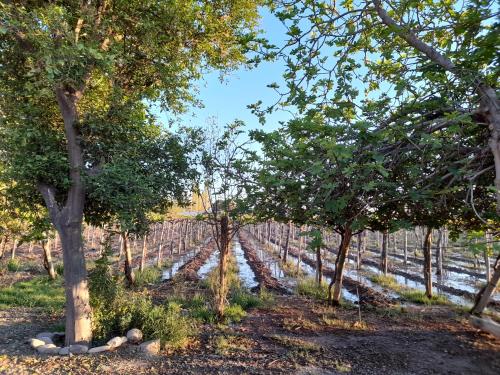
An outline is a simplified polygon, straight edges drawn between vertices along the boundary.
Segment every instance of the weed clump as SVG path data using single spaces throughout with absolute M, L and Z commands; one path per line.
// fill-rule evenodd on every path
M 187 317 L 182 315 L 180 304 L 170 303 L 158 306 L 154 305 L 150 297 L 145 293 L 126 290 L 122 279 L 112 274 L 107 254 L 105 253 L 102 258 L 96 261 L 96 266 L 89 276 L 90 302 L 93 311 L 92 324 L 94 339 L 99 343 L 104 341 L 115 335 L 123 335 L 128 329 L 137 328 L 142 330 L 146 339 L 160 339 L 162 347 L 178 348 L 185 345 L 194 331 L 194 327 Z

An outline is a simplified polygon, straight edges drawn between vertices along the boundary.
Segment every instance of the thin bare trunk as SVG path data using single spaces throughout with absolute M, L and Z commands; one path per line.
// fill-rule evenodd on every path
M 145 267 L 146 258 L 147 254 L 147 235 L 144 235 L 143 240 L 142 254 L 141 255 L 140 269 L 141 273 L 144 269 Z
M 47 272 L 51 280 L 53 280 L 56 278 L 56 274 L 54 268 L 51 254 L 50 245 L 50 240 L 46 240 L 41 242 L 43 253 L 43 265 Z
M 385 276 L 388 272 L 388 249 L 389 235 L 387 230 L 386 229 L 383 233 L 382 238 L 382 242 L 381 263 L 381 268 Z
M 15 258 L 18 245 L 18 241 L 20 241 L 16 238 L 14 238 L 13 247 L 12 245 L 11 252 L 11 260 L 14 260 Z
M 227 282 L 226 278 L 227 272 L 227 264 L 229 249 L 229 224 L 227 216 L 223 216 L 220 221 L 220 245 L 219 249 L 220 253 L 219 262 L 219 287 L 217 293 L 217 314 L 221 319 L 224 315 L 225 307 L 227 291 Z
M 283 262 L 285 263 L 287 262 L 289 246 L 291 233 L 292 229 L 292 225 L 290 221 L 288 224 L 288 228 L 285 242 L 285 246 L 283 254 Z
M 131 250 L 128 244 L 128 235 L 126 232 L 122 232 L 121 235 L 122 240 L 123 252 L 125 256 L 124 267 L 125 274 L 127 281 L 128 285 L 131 286 L 133 285 L 135 281 L 135 277 L 132 266 L 132 255 Z
M 427 298 L 432 298 L 432 256 L 431 252 L 432 238 L 432 228 L 428 227 L 425 235 L 424 242 L 423 253 L 424 251 L 424 265 L 423 269 L 426 293 Z

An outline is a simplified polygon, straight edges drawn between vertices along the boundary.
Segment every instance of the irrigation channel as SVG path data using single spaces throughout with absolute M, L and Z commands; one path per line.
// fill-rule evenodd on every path
M 312 277 L 316 275 L 316 261 L 311 253 L 306 250 L 307 242 L 301 245 L 296 241 L 290 240 L 287 265 L 280 258 L 278 241 L 271 236 L 267 239 L 260 238 L 247 229 L 243 229 L 238 236 L 233 239 L 231 250 L 237 264 L 240 281 L 244 287 L 253 290 L 263 287 L 281 293 L 290 293 L 297 287 L 297 270 L 300 274 Z M 387 305 L 397 301 L 404 303 L 405 299 L 398 291 L 383 286 L 373 281 L 374 277 L 381 274 L 380 252 L 374 245 L 362 252 L 361 268 L 357 269 L 357 253 L 349 254 L 344 274 L 343 299 L 353 304 L 366 303 L 377 305 Z M 477 292 L 486 278 L 476 269 L 465 267 L 467 259 L 455 254 L 448 254 L 441 276 L 433 273 L 433 283 L 437 293 L 457 305 L 470 306 Z M 180 254 L 171 254 L 172 264 L 163 270 L 163 281 L 169 281 L 177 276 L 189 280 L 204 279 L 218 265 L 219 253 L 213 240 L 209 236 L 200 244 L 191 248 Z M 422 274 L 422 260 L 414 256 L 406 255 L 406 264 L 403 255 L 389 252 L 390 264 L 389 273 L 400 286 L 421 291 L 425 290 Z M 336 250 L 332 246 L 323 250 L 323 280 L 329 283 L 334 275 Z M 490 310 L 500 311 L 500 298 L 498 294 L 493 296 L 489 306 Z
M 485 277 L 478 272 L 468 269 L 462 270 L 458 265 L 459 256 L 451 255 L 451 259 L 443 269 L 442 275 L 433 275 L 433 284 L 438 294 L 444 296 L 452 303 L 468 307 L 472 305 L 474 299 L 481 286 L 485 281 Z M 344 275 L 344 300 L 355 301 L 356 294 L 363 295 L 360 291 L 362 287 L 366 287 L 377 293 L 381 293 L 391 299 L 403 299 L 398 291 L 383 287 L 372 281 L 373 277 L 381 274 L 380 258 L 380 252 L 375 249 L 366 250 L 362 255 L 362 269 L 357 269 L 356 265 L 357 261 L 356 254 L 349 254 Z M 405 287 L 421 291 L 425 290 L 424 281 L 422 276 L 422 261 L 414 257 L 408 257 L 406 265 L 398 254 L 389 254 L 392 260 L 389 270 L 389 275 L 393 277 L 398 284 Z M 312 254 L 305 250 L 307 243 L 301 245 L 294 240 L 290 241 L 288 257 L 307 275 L 316 275 L 316 262 L 313 258 Z M 325 276 L 328 282 L 333 274 L 336 250 L 332 248 L 326 248 L 322 256 Z M 271 236 L 266 240 L 250 234 L 263 250 L 274 253 L 276 259 L 279 252 L 279 242 Z M 489 306 L 490 310 L 500 311 L 500 298 L 497 294 L 492 297 Z M 357 283 L 357 288 L 352 287 Z

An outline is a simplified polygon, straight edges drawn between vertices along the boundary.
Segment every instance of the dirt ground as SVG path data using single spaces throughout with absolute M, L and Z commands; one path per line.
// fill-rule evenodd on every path
M 353 307 L 331 308 L 305 298 L 293 296 L 276 296 L 273 306 L 251 310 L 241 323 L 224 327 L 204 326 L 197 337 L 186 350 L 171 353 L 167 352 L 151 359 L 137 352 L 136 346 L 129 345 L 105 354 L 64 357 L 38 355 L 26 342 L 29 338 L 61 322 L 61 316 L 48 316 L 35 309 L 17 308 L 0 311 L 0 374 L 338 374 L 342 373 L 359 374 L 500 374 L 500 342 L 470 327 L 467 323 L 464 315 L 448 307 L 416 307 L 363 310 L 359 321 L 359 311 Z

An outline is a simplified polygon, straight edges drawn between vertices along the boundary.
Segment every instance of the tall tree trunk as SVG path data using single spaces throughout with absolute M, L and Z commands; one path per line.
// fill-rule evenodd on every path
M 0 246 L 0 259 L 2 259 L 5 253 L 5 249 L 8 242 L 8 236 L 3 236 L 2 239 Z
M 442 276 L 443 272 L 442 251 L 443 233 L 442 229 L 438 229 L 438 239 L 436 245 L 436 275 Z
M 403 246 L 404 256 L 404 265 L 407 265 L 407 261 L 408 245 L 408 234 L 406 230 L 404 230 L 404 242 Z
M 13 247 L 12 245 L 11 252 L 11 260 L 14 260 L 15 258 L 18 245 L 19 240 L 16 238 L 14 238 Z
M 423 253 L 424 251 L 424 265 L 423 269 L 426 293 L 427 298 L 432 298 L 432 256 L 431 252 L 432 238 L 432 228 L 428 227 L 425 235 L 424 242 Z
M 491 279 L 491 271 L 489 255 L 490 255 L 492 238 L 491 233 L 487 232 L 486 230 L 485 237 L 485 241 L 486 243 L 483 251 L 483 255 L 485 264 L 485 270 L 486 280 L 488 283 Z
M 219 287 L 217 295 L 217 313 L 220 318 L 224 317 L 225 306 L 227 291 L 227 282 L 226 278 L 227 272 L 227 265 L 229 249 L 229 224 L 227 216 L 223 216 L 220 220 L 220 245 L 219 249 L 220 253 L 219 262 Z
M 130 246 L 128 244 L 128 233 L 126 232 L 122 232 L 121 235 L 122 240 L 123 252 L 125 256 L 124 265 L 125 276 L 129 287 L 133 285 L 135 282 L 135 277 L 132 266 L 132 255 Z
M 292 224 L 290 221 L 288 224 L 288 228 L 286 237 L 285 242 L 285 246 L 283 256 L 283 262 L 285 263 L 287 262 L 289 246 L 290 242 L 290 238 L 292 229 Z
M 281 258 L 282 246 L 282 240 L 284 229 L 283 231 L 283 226 L 280 222 L 279 227 L 279 238 L 277 242 L 278 242 L 278 253 L 279 251 L 278 257 Z
M 321 246 L 317 246 L 316 249 L 316 280 L 319 286 L 322 282 L 322 276 L 323 272 L 322 265 L 321 250 Z
M 143 237 L 143 244 L 141 258 L 140 266 L 140 270 L 142 273 L 143 269 L 144 271 L 145 265 L 147 254 L 147 237 L 146 233 Z
M 334 276 L 331 281 L 329 285 L 328 292 L 328 301 L 330 305 L 336 306 L 340 305 L 340 301 L 342 288 L 343 276 L 343 272 L 346 259 L 348 255 L 349 246 L 352 235 L 352 231 L 350 227 L 346 227 L 341 234 L 341 239 L 339 248 L 336 259 L 335 266 L 335 271 Z M 333 287 L 333 293 L 331 292 Z
M 82 227 L 85 198 L 85 192 L 81 174 L 84 168 L 83 153 L 80 143 L 80 136 L 78 132 L 77 101 L 82 96 L 82 90 L 75 90 L 59 87 L 55 89 L 56 98 L 62 115 L 66 140 L 66 146 L 69 164 L 69 172 L 70 186 L 67 192 L 65 204 L 61 207 L 56 198 L 56 192 L 54 187 L 39 181 L 38 188 L 44 199 L 52 222 L 59 233 L 63 255 L 65 293 L 66 297 L 66 327 L 65 331 L 66 345 L 79 343 L 89 345 L 92 337 L 91 326 L 91 308 L 89 302 L 89 297 L 86 266 L 83 248 Z
M 50 244 L 50 240 L 46 240 L 41 242 L 43 253 L 43 265 L 49 276 L 51 280 L 55 280 L 56 276 L 51 255 Z
M 388 249 L 389 235 L 387 230 L 384 230 L 382 238 L 382 242 L 381 261 L 381 268 L 385 276 L 388 272 Z
M 489 282 L 479 291 L 476 297 L 474 306 L 471 310 L 471 314 L 480 315 L 487 306 L 491 296 L 494 293 L 500 279 L 500 253 L 497 258 L 493 267 L 493 273 L 491 277 Z

